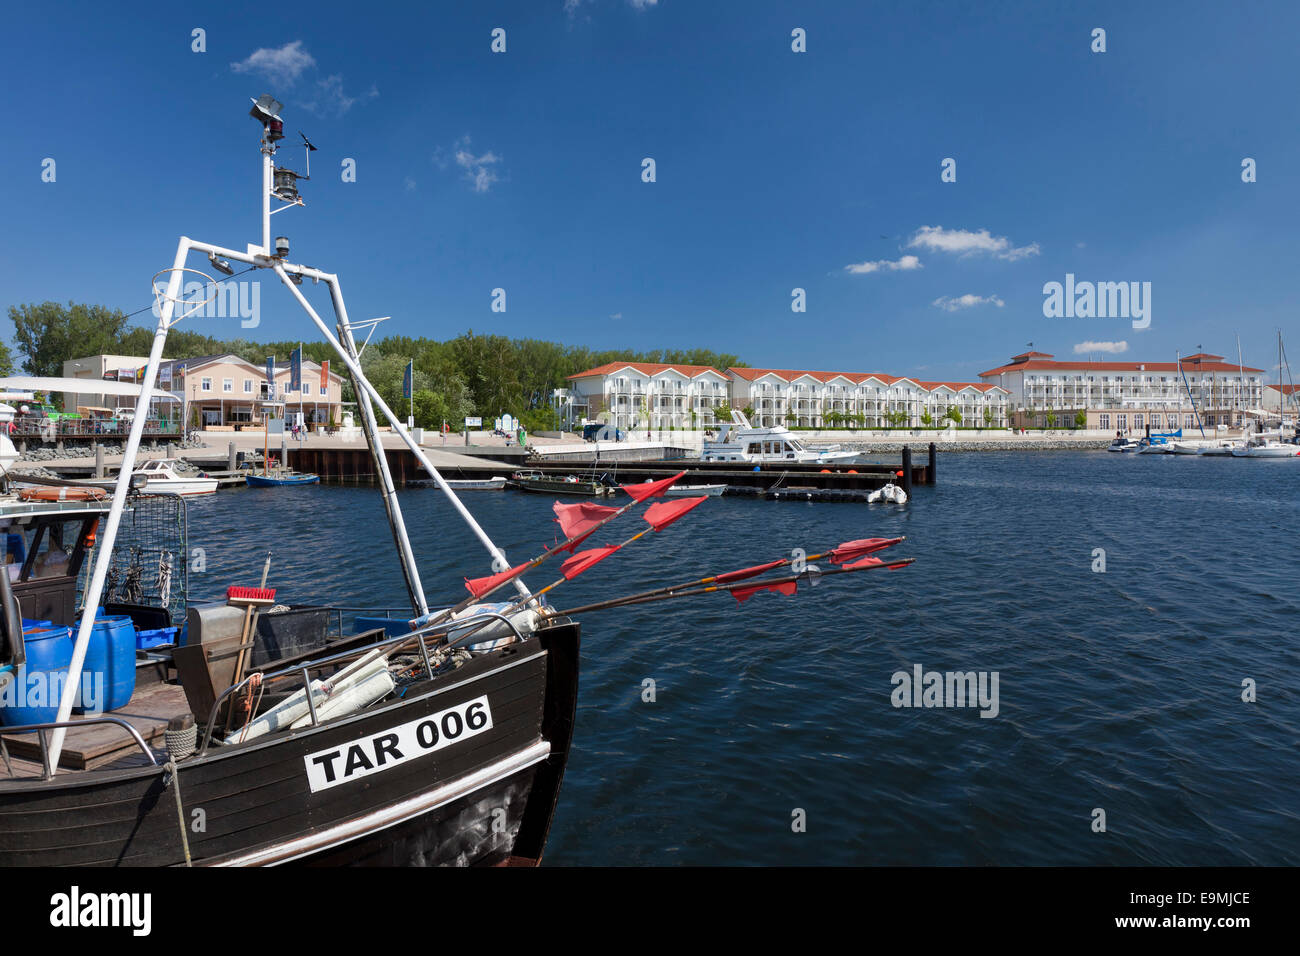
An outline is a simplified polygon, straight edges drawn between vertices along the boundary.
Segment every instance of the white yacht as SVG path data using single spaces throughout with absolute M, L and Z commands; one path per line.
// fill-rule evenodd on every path
M 732 410 L 733 423 L 723 425 L 717 439 L 704 443 L 700 460 L 710 462 L 745 462 L 761 464 L 771 462 L 821 463 L 856 458 L 860 453 L 852 450 L 843 450 L 836 446 L 825 449 L 808 448 L 785 426 L 753 427 L 741 411 Z

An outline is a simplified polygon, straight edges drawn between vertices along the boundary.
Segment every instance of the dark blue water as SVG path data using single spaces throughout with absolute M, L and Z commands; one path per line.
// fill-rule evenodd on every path
M 1300 521 L 1300 468 L 1285 461 L 1033 452 L 944 455 L 937 488 L 918 488 L 909 507 L 713 499 L 662 534 L 651 534 L 553 594 L 561 607 L 785 556 L 795 546 L 814 552 L 854 537 L 907 534 L 897 553 L 917 557 L 910 569 L 829 578 L 791 598 L 763 593 L 741 606 L 726 594 L 586 615 L 580 717 L 546 861 L 552 864 L 1300 864 L 1300 674 L 1295 529 Z M 207 548 L 208 570 L 193 577 L 193 594 L 219 594 L 228 583 L 255 584 L 266 549 L 275 552 L 271 580 L 283 600 L 399 605 L 404 589 L 374 489 L 319 487 L 284 491 L 230 490 L 190 506 L 192 543 Z M 411 490 L 402 497 L 432 603 L 460 598 L 460 577 L 488 572 L 488 561 L 437 491 Z M 999 672 L 999 716 L 981 719 L 977 709 L 893 707 L 891 674 L 924 670 Z M 552 540 L 551 499 L 504 492 L 464 496 L 512 559 L 530 556 Z M 640 529 L 631 515 L 611 526 L 610 543 Z M 545 565 L 529 582 L 536 588 L 557 576 Z M 1247 678 L 1257 684 L 1257 703 L 1241 700 Z M 791 830 L 794 810 L 806 813 L 806 833 Z M 646 678 L 657 684 L 654 703 L 641 700 Z M 1106 833 L 1092 832 L 1097 808 L 1105 812 Z M 1106 572 L 1092 571 L 1098 547 L 1105 550 Z

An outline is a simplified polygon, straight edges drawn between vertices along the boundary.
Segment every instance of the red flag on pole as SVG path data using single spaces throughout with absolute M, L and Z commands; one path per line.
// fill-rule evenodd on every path
M 555 501 L 553 508 L 565 539 L 575 539 L 564 548 L 572 553 L 575 547 L 600 525 L 602 521 L 619 512 L 619 508 L 603 506 L 587 502 L 572 504 L 563 504 Z
M 618 545 L 590 549 L 578 553 L 564 562 L 561 567 L 561 572 L 564 578 L 569 581 L 619 549 Z
M 860 560 L 850 564 L 845 564 L 844 567 L 849 568 L 854 568 L 885 564 L 885 562 L 878 558 L 869 556 Z M 887 566 L 889 570 L 896 570 L 907 566 L 908 562 L 903 562 L 890 563 Z
M 644 519 L 653 527 L 655 531 L 659 531 L 708 499 L 708 495 L 671 501 L 657 502 L 646 509 L 643 515 Z
M 739 602 L 743 602 L 757 593 L 764 591 L 771 591 L 789 596 L 795 594 L 797 590 L 797 582 L 792 581 L 776 584 L 757 584 L 745 587 L 732 589 L 731 592 Z
M 654 482 L 646 482 L 641 484 L 621 485 L 620 487 L 625 491 L 638 503 L 652 497 L 662 496 L 664 491 L 685 475 L 684 471 L 669 478 Z
M 841 564 L 886 548 L 900 542 L 902 538 L 877 538 L 861 539 L 845 542 L 840 545 L 830 552 L 828 559 L 832 564 Z
M 530 565 L 526 563 L 505 571 L 485 577 L 473 579 L 465 578 L 465 585 L 472 595 L 476 598 L 502 584 L 509 581 L 523 573 Z
M 715 576 L 715 580 L 720 583 L 746 579 L 786 564 L 786 560 L 778 560 L 761 565 L 729 572 Z

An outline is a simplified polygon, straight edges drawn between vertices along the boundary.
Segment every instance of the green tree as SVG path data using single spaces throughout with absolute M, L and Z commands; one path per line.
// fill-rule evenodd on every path
M 57 377 L 62 375 L 64 362 L 74 357 L 116 352 L 119 343 L 127 330 L 127 317 L 122 311 L 98 305 L 85 305 L 69 302 L 66 307 L 51 301 L 42 303 L 11 306 L 8 311 L 14 326 L 14 336 L 18 351 L 24 356 L 23 369 L 28 375 Z
M 1074 417 L 1074 423 L 1076 428 L 1085 428 L 1087 424 L 1087 414 L 1085 410 L 1079 410 Z
M 992 425 L 994 418 L 994 414 L 991 408 L 985 407 L 983 411 L 983 420 L 986 428 Z
M 951 420 L 955 425 L 960 426 L 962 423 L 963 417 L 960 411 L 955 407 L 950 407 L 945 414 L 945 418 Z
M 920 418 L 922 424 L 928 427 L 932 425 L 934 421 L 933 417 L 929 411 L 925 411 Z

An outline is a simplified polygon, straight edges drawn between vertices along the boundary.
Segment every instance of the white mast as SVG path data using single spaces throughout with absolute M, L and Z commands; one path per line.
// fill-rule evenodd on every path
M 271 242 L 270 215 L 302 204 L 293 185 L 294 174 L 283 170 L 288 183 L 275 186 L 274 143 L 282 138 L 281 105 L 268 95 L 255 100 L 251 114 L 263 124 L 262 245 L 249 245 L 245 252 L 180 237 L 165 291 L 154 289 L 160 301 L 158 322 L 106 524 L 84 599 L 84 607 L 55 722 L 67 722 L 79 695 L 81 672 L 103 591 L 168 331 L 172 326 L 205 303 L 181 302 L 182 274 L 189 252 L 195 251 L 275 271 L 347 368 L 358 386 L 380 411 L 448 498 L 502 571 L 510 566 L 507 558 L 481 527 L 361 370 L 337 275 L 287 262 L 288 240 Z M 374 441 L 383 492 L 391 507 L 389 515 L 417 614 L 427 616 L 428 610 L 375 420 L 367 402 L 359 400 L 368 437 Z M 305 277 L 328 284 L 340 334 L 336 337 L 296 286 Z M 57 772 L 67 728 L 55 728 L 51 739 L 49 759 L 52 774 Z M 512 583 L 523 598 L 531 597 L 530 589 L 517 577 Z M 286 204 L 272 212 L 269 201 L 273 195 Z M 175 316 L 177 303 L 185 305 L 183 314 Z

